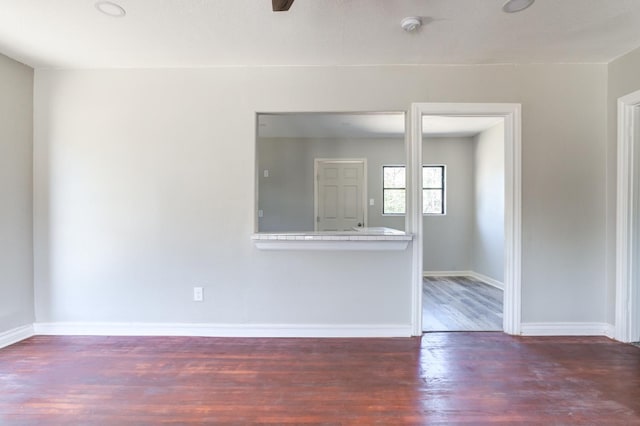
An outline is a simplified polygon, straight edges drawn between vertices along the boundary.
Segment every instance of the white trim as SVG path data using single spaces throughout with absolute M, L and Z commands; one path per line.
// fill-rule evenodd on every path
M 95 335 L 118 336 L 191 336 L 214 337 L 284 337 L 307 338 L 356 338 L 387 337 L 407 337 L 411 335 L 411 329 L 409 325 L 308 325 L 286 324 L 221 324 L 199 323 L 158 323 L 116 322 L 56 322 L 52 323 L 34 323 L 34 329 L 36 335 Z
M 407 232 L 415 235 L 412 280 L 412 327 L 417 336 L 422 327 L 422 249 L 423 239 L 421 207 L 421 191 L 416 190 L 419 174 L 415 169 L 422 161 L 422 115 L 449 116 L 498 116 L 504 118 L 505 130 L 505 217 L 503 330 L 509 334 L 520 335 L 521 311 L 521 104 L 463 103 L 414 103 L 411 107 L 411 142 L 408 151 L 408 166 L 412 168 L 411 173 L 412 192 L 408 192 L 408 212 L 407 219 L 411 219 Z
M 611 339 L 615 339 L 615 326 L 612 324 L 606 324 L 606 331 L 605 336 Z
M 521 323 L 521 334 L 525 336 L 602 336 L 611 337 L 612 328 L 611 324 L 603 323 L 559 322 L 561 323 Z
M 254 186 L 254 207 L 253 211 L 254 219 L 254 227 L 253 229 L 255 233 L 259 232 L 259 225 L 260 219 L 259 215 L 260 205 L 259 201 L 260 199 L 259 195 L 260 187 L 259 180 L 260 182 L 260 172 L 258 154 L 259 128 L 259 119 L 260 113 L 255 111 L 254 122 L 254 142 L 252 147 L 254 151 L 253 150 L 254 162 L 254 178 L 253 182 Z
M 368 227 L 368 189 L 367 185 L 368 179 L 368 166 L 366 158 L 315 158 L 314 161 L 314 231 L 318 232 L 319 200 L 319 193 L 318 182 L 319 178 L 318 169 L 320 163 L 361 163 L 363 166 L 362 197 L 363 223 L 363 227 Z
M 478 273 L 474 271 L 424 271 L 423 276 L 426 277 L 458 277 L 458 276 L 471 278 L 497 288 L 504 291 L 504 284 L 501 282 L 485 275 Z
M 634 243 L 634 236 L 637 232 L 633 225 L 634 210 L 639 206 L 635 196 L 638 189 L 634 187 L 634 177 L 639 173 L 634 166 L 634 162 L 636 146 L 635 135 L 640 124 L 636 122 L 635 111 L 640 105 L 640 90 L 618 99 L 617 178 L 617 207 L 616 230 L 616 290 L 615 313 L 615 338 L 623 342 L 631 342 L 640 340 L 640 325 L 636 324 L 640 313 L 640 306 L 636 306 L 638 298 L 638 287 L 633 273 Z M 640 215 L 640 210 L 635 212 Z
M 422 114 L 419 104 L 411 104 L 411 114 L 407 116 L 406 129 L 411 129 L 405 133 L 405 139 L 407 160 L 406 179 L 406 205 L 405 232 L 415 235 L 412 247 L 413 251 L 412 260 L 412 272 L 411 279 L 412 287 L 411 312 L 412 334 L 417 337 L 423 335 L 422 324 L 422 298 L 423 244 L 422 231 L 423 225 L 422 202 Z
M 27 324 L 29 325 L 22 326 L 0 333 L 0 348 L 3 348 L 33 336 L 34 334 L 34 328 L 32 324 Z
M 457 276 L 470 277 L 472 273 L 472 271 L 424 271 L 423 274 L 424 277 L 452 277 Z

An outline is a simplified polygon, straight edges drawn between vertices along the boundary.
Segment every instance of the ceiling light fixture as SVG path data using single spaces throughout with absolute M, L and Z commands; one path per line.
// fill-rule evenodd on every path
M 502 8 L 503 12 L 508 13 L 514 13 L 522 11 L 529 7 L 533 4 L 535 0 L 507 0 L 504 4 Z
M 411 32 L 415 31 L 420 28 L 422 24 L 422 20 L 418 17 L 405 17 L 401 22 L 401 28 L 407 32 Z
M 108 1 L 99 1 L 94 4 L 97 10 L 106 15 L 112 17 L 125 17 L 126 13 L 125 9 L 121 6 L 115 3 Z

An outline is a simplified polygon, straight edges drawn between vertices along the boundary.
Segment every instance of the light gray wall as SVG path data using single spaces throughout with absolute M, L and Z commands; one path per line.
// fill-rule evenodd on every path
M 259 209 L 264 210 L 264 217 L 259 220 L 259 232 L 293 232 L 314 230 L 314 182 L 313 175 L 315 158 L 367 158 L 367 200 L 374 199 L 374 207 L 367 202 L 368 226 L 382 226 L 404 230 L 404 216 L 382 216 L 382 165 L 403 165 L 406 160 L 404 139 L 322 139 L 262 138 L 257 143 L 258 161 Z M 264 169 L 269 169 L 269 177 L 264 177 Z
M 0 54 L 0 244 L 0 333 L 24 325 L 32 323 L 34 319 L 33 286 L 32 182 L 33 74 L 32 69 Z
M 474 168 L 474 202 L 472 266 L 473 271 L 503 283 L 504 271 L 504 163 L 504 124 L 499 124 L 484 131 L 475 137 L 473 146 Z
M 435 215 L 423 215 L 424 242 L 423 255 L 423 270 L 428 272 L 439 271 L 469 271 L 470 267 L 473 245 L 473 225 L 474 207 L 473 203 L 474 177 L 473 138 L 423 138 L 423 164 L 427 165 L 431 164 L 435 165 L 444 164 L 446 168 L 446 214 L 441 216 Z
M 615 320 L 615 264 L 616 206 L 617 141 L 617 99 L 640 89 L 640 47 L 610 63 L 608 67 L 607 126 L 608 130 L 606 158 L 607 174 L 607 193 L 606 204 L 607 208 L 606 223 L 608 237 L 606 244 L 607 274 L 607 322 L 613 324 Z
M 607 65 L 553 65 L 322 67 L 137 70 L 37 70 L 35 85 L 35 248 L 36 310 L 37 321 L 112 321 L 335 324 L 409 324 L 411 300 L 411 252 L 264 252 L 256 250 L 249 239 L 254 227 L 255 111 L 382 111 L 407 109 L 411 102 L 518 102 L 523 108 L 522 314 L 524 322 L 605 320 L 606 167 L 605 166 Z M 206 302 L 191 303 L 191 286 L 205 286 Z

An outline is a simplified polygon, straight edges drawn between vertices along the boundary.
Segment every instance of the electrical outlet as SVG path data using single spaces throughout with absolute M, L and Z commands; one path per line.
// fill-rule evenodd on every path
M 263 210 L 261 209 L 259 210 L 258 211 L 258 216 L 259 218 L 263 218 L 264 214 Z
M 202 302 L 204 298 L 204 296 L 203 287 L 194 287 L 193 290 L 193 301 L 200 302 Z

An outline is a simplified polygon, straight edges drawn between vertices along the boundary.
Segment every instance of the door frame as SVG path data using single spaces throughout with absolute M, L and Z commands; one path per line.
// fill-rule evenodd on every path
M 363 223 L 363 227 L 366 227 L 368 222 L 368 206 L 366 201 L 368 196 L 367 187 L 367 179 L 368 175 L 367 166 L 367 158 L 315 158 L 314 161 L 314 231 L 318 232 L 319 201 L 318 197 L 319 195 L 318 180 L 319 180 L 318 167 L 320 162 L 345 163 L 363 163 L 363 180 L 362 193 Z
M 640 90 L 619 98 L 617 104 L 618 123 L 617 128 L 617 185 L 616 255 L 615 337 L 615 339 L 626 343 L 640 340 L 640 326 L 638 322 L 640 314 L 638 281 L 635 276 L 633 259 L 636 254 L 634 248 L 634 234 L 640 231 L 634 228 L 634 213 L 640 214 L 640 202 L 638 195 L 639 189 L 635 183 L 636 178 L 640 172 L 634 160 L 636 153 L 640 146 L 637 136 L 639 124 L 636 112 L 640 105 Z
M 415 235 L 413 244 L 412 297 L 411 326 L 413 336 L 422 336 L 423 238 L 421 175 L 422 157 L 422 115 L 458 117 L 487 116 L 503 117 L 505 129 L 505 207 L 504 281 L 503 332 L 516 335 L 521 333 L 521 105 L 513 103 L 412 103 L 411 108 L 411 126 L 407 136 L 407 231 Z

